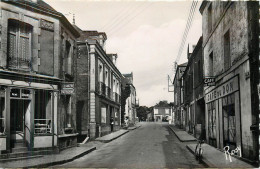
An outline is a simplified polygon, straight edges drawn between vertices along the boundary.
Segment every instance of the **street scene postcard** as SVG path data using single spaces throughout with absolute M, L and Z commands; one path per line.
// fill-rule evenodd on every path
M 143 168 L 147 169 L 168 168 L 259 168 L 259 138 L 260 58 L 259 49 L 260 1 L 255 1 L 203 0 L 28 0 L 0 0 L 0 168 Z

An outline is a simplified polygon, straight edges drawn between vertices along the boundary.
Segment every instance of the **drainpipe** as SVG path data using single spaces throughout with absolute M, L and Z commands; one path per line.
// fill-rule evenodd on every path
M 87 58 L 88 62 L 88 76 L 87 80 L 88 88 L 88 100 L 87 98 L 88 102 L 88 110 L 87 114 L 88 122 L 88 135 L 90 138 L 90 71 L 91 73 L 90 66 L 90 49 L 87 43 L 87 41 L 85 45 L 87 46 L 87 53 L 88 57 L 87 55 L 88 59 Z

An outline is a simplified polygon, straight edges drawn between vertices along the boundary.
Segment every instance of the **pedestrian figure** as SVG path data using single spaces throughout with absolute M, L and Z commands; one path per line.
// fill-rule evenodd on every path
M 110 122 L 111 128 L 111 132 L 113 132 L 113 129 L 114 121 L 113 117 L 111 117 Z
M 127 128 L 128 126 L 128 117 L 125 117 L 125 124 Z

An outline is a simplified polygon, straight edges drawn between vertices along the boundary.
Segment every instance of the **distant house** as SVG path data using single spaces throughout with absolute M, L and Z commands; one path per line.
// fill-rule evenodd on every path
M 171 106 L 166 102 L 168 101 L 165 101 L 161 102 L 155 106 L 154 105 L 153 112 L 153 116 L 155 121 L 157 122 L 168 121 L 168 117 L 171 116 L 172 118 L 172 111 Z

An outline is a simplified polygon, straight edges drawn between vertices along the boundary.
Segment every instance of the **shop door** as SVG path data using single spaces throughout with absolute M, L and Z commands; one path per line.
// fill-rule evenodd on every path
M 236 131 L 235 127 L 236 123 L 235 116 L 234 105 L 230 105 L 230 106 L 223 107 L 224 113 L 224 131 L 224 145 L 226 146 L 230 146 L 230 150 L 231 148 L 232 150 L 236 148 Z
M 12 142 L 14 142 L 18 140 L 25 140 L 25 133 L 24 135 L 25 127 L 25 115 L 26 113 L 29 109 L 29 105 L 30 101 L 29 100 L 15 99 L 11 99 L 10 104 L 10 105 L 11 125 L 11 138 Z
M 235 97 L 231 95 L 226 97 L 222 99 L 223 103 L 223 133 L 224 137 L 223 143 L 224 141 L 224 146 L 229 146 L 231 151 L 237 147 L 236 134 L 236 122 L 234 98 Z
M 216 110 L 215 101 L 212 102 L 208 104 L 207 103 L 208 111 L 208 130 L 209 140 L 209 144 L 215 147 L 217 147 L 216 136 Z

